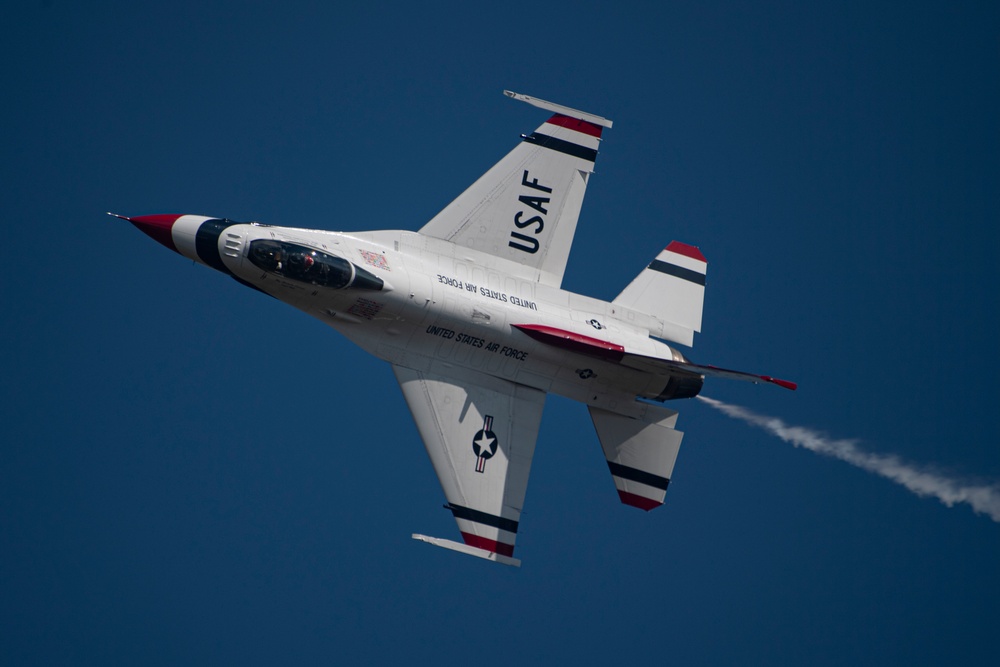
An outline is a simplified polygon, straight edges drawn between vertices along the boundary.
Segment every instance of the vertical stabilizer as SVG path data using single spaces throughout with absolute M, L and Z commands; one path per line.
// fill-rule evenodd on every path
M 653 316 L 661 323 L 659 330 L 652 330 L 650 334 L 689 346 L 693 345 L 693 333 L 701 330 L 707 265 L 707 260 L 697 247 L 673 241 L 617 296 L 613 303 Z

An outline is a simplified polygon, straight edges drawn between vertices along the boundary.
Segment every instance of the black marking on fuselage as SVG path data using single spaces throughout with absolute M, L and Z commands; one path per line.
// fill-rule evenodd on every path
M 670 480 L 668 478 L 656 475 L 639 469 L 608 461 L 608 465 L 612 475 L 660 489 L 666 491 Z
M 211 219 L 203 222 L 197 230 L 195 238 L 195 246 L 198 257 L 206 264 L 226 274 L 232 275 L 232 273 L 222 260 L 218 246 L 219 238 L 222 232 L 227 228 L 241 223 L 234 222 L 227 219 Z
M 588 148 L 572 142 L 536 132 L 529 135 L 524 136 L 524 141 L 528 143 L 533 143 L 569 155 L 587 160 L 595 163 L 597 155 L 597 150 Z
M 512 533 L 516 533 L 518 528 L 518 522 L 513 520 L 490 514 L 477 510 L 450 503 L 444 506 L 451 511 L 455 518 L 466 520 L 497 528 Z
M 673 264 L 656 259 L 655 258 L 647 268 L 680 278 L 697 284 L 703 286 L 706 284 L 706 278 L 704 274 Z

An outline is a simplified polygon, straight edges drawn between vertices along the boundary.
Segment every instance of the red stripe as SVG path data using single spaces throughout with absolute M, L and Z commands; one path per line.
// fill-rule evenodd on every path
M 662 502 L 654 500 L 634 494 L 619 490 L 618 493 L 622 503 L 648 511 L 649 511 L 663 504 Z
M 465 544 L 505 556 L 512 557 L 513 555 L 514 546 L 483 537 L 472 534 L 461 532 Z
M 171 232 L 174 222 L 182 215 L 150 215 L 146 216 L 132 217 L 128 219 L 135 227 L 166 247 L 178 253 L 178 251 L 173 241 Z
M 789 381 L 779 379 L 768 376 L 759 376 L 764 380 L 782 387 L 793 391 L 797 389 L 797 383 Z
M 547 123 L 577 131 L 592 136 L 600 138 L 602 131 L 602 127 L 589 122 L 559 114 L 555 114 Z
M 666 248 L 665 250 L 686 256 L 699 261 L 707 263 L 707 260 L 697 247 L 686 244 L 676 241 L 672 241 Z
M 512 325 L 529 336 L 541 342 L 573 351 L 614 361 L 620 361 L 624 356 L 624 347 L 617 344 L 580 334 L 544 325 L 516 324 Z

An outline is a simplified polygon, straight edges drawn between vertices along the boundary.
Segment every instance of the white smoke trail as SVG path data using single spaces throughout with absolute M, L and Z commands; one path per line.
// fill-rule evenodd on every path
M 787 425 L 780 419 L 757 414 L 745 408 L 699 395 L 699 399 L 729 416 L 760 428 L 797 447 L 801 447 L 822 455 L 833 457 L 897 483 L 920 497 L 933 497 L 950 508 L 957 503 L 968 503 L 976 513 L 984 513 L 996 522 L 1000 522 L 1000 484 L 995 482 L 990 484 L 959 480 L 929 468 L 907 463 L 895 455 L 878 454 L 864 451 L 857 447 L 856 440 L 845 439 L 835 440 L 819 432 L 807 428 Z

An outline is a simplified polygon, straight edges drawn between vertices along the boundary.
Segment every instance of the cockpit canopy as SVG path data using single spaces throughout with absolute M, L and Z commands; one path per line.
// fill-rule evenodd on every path
M 352 288 L 374 290 L 381 290 L 385 284 L 380 278 L 346 260 L 303 245 L 267 239 L 258 239 L 250 243 L 248 258 L 257 267 L 267 272 L 301 282 L 334 289 Z

